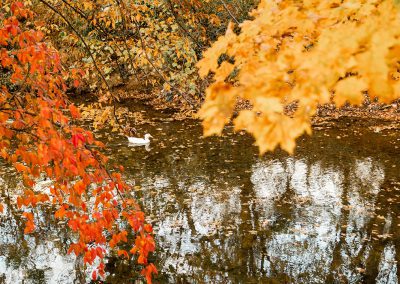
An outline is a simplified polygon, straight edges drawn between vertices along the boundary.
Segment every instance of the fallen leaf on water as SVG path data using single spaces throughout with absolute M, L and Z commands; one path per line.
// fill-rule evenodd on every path
M 364 273 L 367 271 L 363 268 L 357 267 L 356 270 L 360 273 Z

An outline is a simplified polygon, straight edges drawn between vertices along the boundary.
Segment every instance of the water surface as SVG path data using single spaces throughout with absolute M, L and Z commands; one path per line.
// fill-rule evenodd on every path
M 234 134 L 228 127 L 223 137 L 200 138 L 201 128 L 197 121 L 173 122 L 163 116 L 137 127 L 140 134 L 150 132 L 155 138 L 149 149 L 129 146 L 125 137 L 102 131 L 98 136 L 107 143 L 109 156 L 126 167 L 126 176 L 130 183 L 137 185 L 136 194 L 142 203 L 149 220 L 154 226 L 158 248 L 154 258 L 160 271 L 157 283 L 398 283 L 400 252 L 400 134 L 390 130 L 377 133 L 351 126 L 351 121 L 342 121 L 333 127 L 314 132 L 313 136 L 302 138 L 293 157 L 279 151 L 260 158 L 251 138 L 246 135 Z M 0 272 L 7 283 L 46 283 L 85 283 L 81 260 L 65 254 L 68 243 L 68 233 L 62 225 L 50 222 L 33 236 L 23 236 L 19 216 L 2 217 L 0 228 Z M 122 262 L 110 259 L 107 283 L 133 283 L 130 267 Z M 5 188 L 15 188 L 19 185 L 15 176 L 4 174 L 1 185 Z M 43 208 L 43 224 L 50 216 L 49 209 Z

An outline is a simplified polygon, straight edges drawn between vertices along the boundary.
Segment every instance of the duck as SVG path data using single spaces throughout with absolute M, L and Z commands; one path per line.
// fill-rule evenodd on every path
M 146 134 L 145 133 L 144 138 L 129 137 L 129 136 L 127 137 L 129 142 L 130 143 L 139 145 L 143 145 L 148 144 L 150 143 L 150 139 L 148 138 L 153 138 L 150 134 Z

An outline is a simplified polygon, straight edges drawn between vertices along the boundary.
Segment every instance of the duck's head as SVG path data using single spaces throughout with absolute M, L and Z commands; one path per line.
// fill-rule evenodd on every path
M 149 134 L 145 134 L 144 137 L 145 140 L 148 140 L 150 138 L 154 138 Z

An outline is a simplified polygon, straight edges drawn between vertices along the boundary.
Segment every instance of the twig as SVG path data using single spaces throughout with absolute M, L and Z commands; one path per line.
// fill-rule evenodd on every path
M 221 2 L 223 5 L 225 9 L 233 20 L 239 25 L 240 24 L 239 22 L 231 12 L 228 7 L 224 0 L 221 0 Z

